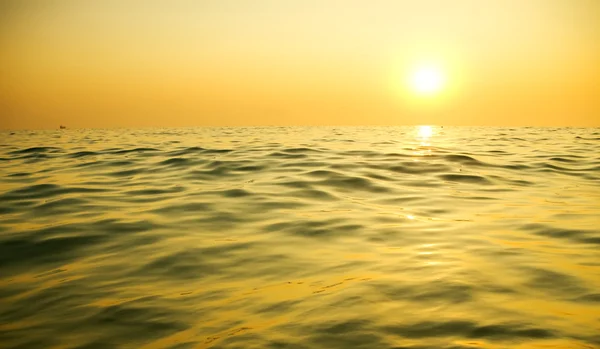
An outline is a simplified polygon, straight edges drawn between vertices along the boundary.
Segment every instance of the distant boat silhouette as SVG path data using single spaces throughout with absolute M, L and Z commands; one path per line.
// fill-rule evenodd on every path
M 66 129 L 66 126 L 62 125 L 61 124 L 59 128 L 62 129 Z

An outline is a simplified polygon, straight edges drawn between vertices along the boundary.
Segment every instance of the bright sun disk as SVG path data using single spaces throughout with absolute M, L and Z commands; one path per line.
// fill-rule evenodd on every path
M 424 95 L 430 95 L 435 94 L 442 90 L 444 86 L 445 81 L 445 77 L 442 71 L 438 68 L 434 66 L 420 66 L 413 71 L 410 77 L 410 83 L 411 87 L 417 94 Z

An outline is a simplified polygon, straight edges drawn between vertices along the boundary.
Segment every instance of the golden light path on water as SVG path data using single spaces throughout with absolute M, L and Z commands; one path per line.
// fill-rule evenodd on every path
M 433 126 L 423 125 L 418 127 L 418 137 L 424 140 L 424 141 L 429 139 L 433 134 Z

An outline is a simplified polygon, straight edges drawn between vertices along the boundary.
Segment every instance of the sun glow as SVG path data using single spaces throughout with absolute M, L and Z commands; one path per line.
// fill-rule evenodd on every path
M 409 82 L 411 88 L 416 94 L 429 96 L 437 94 L 443 90 L 446 82 L 446 78 L 444 72 L 439 67 L 432 65 L 422 65 L 415 68 L 410 74 L 410 78 Z

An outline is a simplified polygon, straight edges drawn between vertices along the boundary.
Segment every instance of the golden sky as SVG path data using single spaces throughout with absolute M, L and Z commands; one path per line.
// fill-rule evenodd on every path
M 411 0 L 197 0 L 112 0 L 4 0 L 0 6 L 0 128 L 56 128 L 60 123 L 72 128 L 101 127 L 281 125 L 400 125 L 415 124 L 549 126 L 600 126 L 600 0 Z M 423 95 L 407 82 L 421 66 L 434 64 L 445 82 L 438 92 Z

